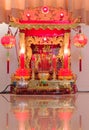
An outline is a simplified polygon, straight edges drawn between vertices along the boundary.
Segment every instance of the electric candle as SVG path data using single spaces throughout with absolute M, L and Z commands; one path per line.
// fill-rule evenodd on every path
M 22 47 L 20 53 L 20 65 L 21 69 L 24 69 L 25 58 L 24 60 L 25 57 L 24 56 L 25 51 L 24 47 Z
M 64 49 L 64 68 L 67 69 L 68 69 L 68 49 Z

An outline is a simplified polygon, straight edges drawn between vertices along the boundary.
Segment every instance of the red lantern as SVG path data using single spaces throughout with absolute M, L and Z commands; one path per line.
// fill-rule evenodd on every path
M 82 34 L 80 29 L 80 33 L 77 34 L 74 38 L 74 45 L 79 48 L 84 47 L 87 43 L 87 37 L 83 34 Z M 79 71 L 83 70 L 82 69 L 82 60 L 81 53 L 80 51 L 79 64 Z
M 7 50 L 7 73 L 9 73 L 9 49 L 10 49 L 14 46 L 15 46 L 16 41 L 15 37 L 11 34 L 8 33 L 8 34 L 2 37 L 1 39 L 1 43 Z
M 84 47 L 87 43 L 87 38 L 84 34 L 81 33 L 77 34 L 74 38 L 74 45 L 77 47 Z
M 13 47 L 14 45 L 15 47 L 16 40 L 14 36 L 9 34 L 6 35 L 1 38 L 1 43 L 5 48 L 9 49 Z

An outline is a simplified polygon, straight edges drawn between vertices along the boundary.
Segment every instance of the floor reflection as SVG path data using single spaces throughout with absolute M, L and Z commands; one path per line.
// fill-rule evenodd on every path
M 15 96 L 10 96 L 11 104 L 11 110 L 14 116 L 18 122 L 18 129 L 21 130 L 71 130 L 72 128 L 72 123 L 71 121 L 72 117 L 76 110 L 76 104 L 75 106 L 76 99 L 76 95 L 72 95 L 68 96 L 65 95 L 61 96 L 19 96 L 13 95 Z

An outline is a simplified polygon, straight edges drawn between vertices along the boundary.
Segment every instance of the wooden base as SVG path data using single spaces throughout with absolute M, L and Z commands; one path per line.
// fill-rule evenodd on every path
M 11 88 L 11 93 L 25 95 L 56 95 L 69 94 L 73 94 L 77 92 L 77 88 L 75 83 L 74 80 L 47 80 L 49 81 L 42 80 L 44 81 L 36 80 L 31 80 L 29 81 L 27 86 L 18 86 L 18 83 L 15 88 L 13 85 Z

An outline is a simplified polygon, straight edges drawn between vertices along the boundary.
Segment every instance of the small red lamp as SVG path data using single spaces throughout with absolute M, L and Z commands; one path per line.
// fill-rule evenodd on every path
M 15 43 L 16 41 L 14 36 L 10 34 L 7 34 L 1 38 L 1 42 L 2 44 L 6 49 L 10 49 L 15 46 Z
M 76 36 L 74 38 L 74 45 L 77 47 L 84 47 L 87 43 L 87 38 L 84 34 L 80 33 L 76 34 Z

